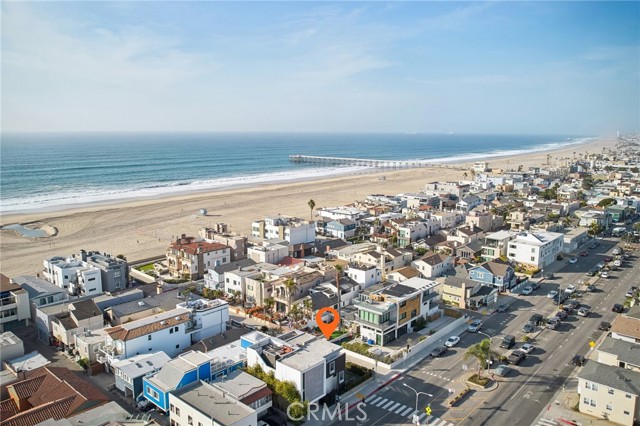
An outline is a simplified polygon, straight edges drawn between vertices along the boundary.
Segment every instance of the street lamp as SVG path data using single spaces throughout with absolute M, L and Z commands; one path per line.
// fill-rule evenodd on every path
M 423 394 L 433 398 L 433 395 L 425 392 L 420 392 L 416 391 L 413 387 L 409 386 L 407 383 L 403 383 L 404 386 L 407 387 L 412 390 L 416 394 L 416 398 L 414 415 L 414 419 L 418 418 L 417 417 L 418 409 L 418 399 L 420 394 Z M 416 419 L 416 424 L 418 424 L 418 422 Z

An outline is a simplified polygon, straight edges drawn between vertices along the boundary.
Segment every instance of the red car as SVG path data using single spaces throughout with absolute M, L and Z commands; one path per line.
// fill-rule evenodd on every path
M 588 254 L 588 251 L 583 251 L 578 254 L 582 257 L 588 256 L 589 252 Z
M 614 259 L 613 258 L 609 256 L 605 256 L 604 259 L 605 262 L 610 262 Z

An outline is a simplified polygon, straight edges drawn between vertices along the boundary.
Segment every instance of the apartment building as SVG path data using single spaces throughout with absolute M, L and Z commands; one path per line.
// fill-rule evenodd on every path
M 507 255 L 508 242 L 514 237 L 515 233 L 509 231 L 503 230 L 485 235 L 484 240 L 484 244 L 482 248 L 482 258 L 485 260 L 490 260 L 508 256 Z
M 297 245 L 311 243 L 315 242 L 315 223 L 298 218 L 281 216 L 267 217 L 263 220 L 255 221 L 252 224 L 252 236 L 264 239 L 278 239 L 285 240 L 291 245 Z
M 193 237 L 187 237 L 184 233 L 181 237 L 172 242 L 167 250 L 166 255 L 169 272 L 172 276 L 186 277 L 191 280 L 202 279 L 206 271 L 211 268 L 231 262 L 231 248 L 226 245 L 218 243 L 211 243 L 199 240 Z
M 418 317 L 425 318 L 436 313 L 438 309 L 439 295 L 434 288 L 438 285 L 435 281 L 419 278 L 412 278 L 405 281 L 382 288 L 368 294 L 368 298 L 355 304 L 358 312 L 356 323 L 359 327 L 362 339 L 374 344 L 383 346 L 401 336 L 413 331 Z
M 247 250 L 247 257 L 257 263 L 264 263 L 279 264 L 285 257 L 289 256 L 289 245 L 277 243 L 278 242 L 263 241 L 262 245 L 252 245 Z
M 126 260 L 114 257 L 109 254 L 96 252 L 97 251 L 87 252 L 81 249 L 80 254 L 80 260 L 90 265 L 99 269 L 101 274 L 102 291 L 109 292 L 114 292 L 122 290 L 127 287 L 129 280 L 129 266 Z
M 12 282 L 9 278 L 4 275 L 0 274 L 0 332 L 8 331 L 17 328 L 28 325 L 31 318 L 31 313 L 29 303 L 29 293 L 19 285 Z
M 509 260 L 536 268 L 541 269 L 555 261 L 557 256 L 562 252 L 563 247 L 564 235 L 560 233 L 548 232 L 538 232 L 534 233 L 528 232 L 521 232 L 515 236 L 515 238 L 508 242 L 507 255 Z
M 205 287 L 209 289 L 217 289 L 224 290 L 225 276 L 226 272 L 234 271 L 234 270 L 255 265 L 257 263 L 251 259 L 243 259 L 226 264 L 217 266 L 208 270 L 204 277 Z
M 199 231 L 199 236 L 209 243 L 219 243 L 230 247 L 231 262 L 239 261 L 247 258 L 247 237 L 233 234 L 228 232 L 227 225 L 223 223 L 216 223 L 213 228 L 205 227 Z

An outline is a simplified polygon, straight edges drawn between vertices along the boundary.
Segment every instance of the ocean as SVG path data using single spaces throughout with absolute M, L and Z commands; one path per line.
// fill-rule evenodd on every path
M 288 156 L 294 154 L 394 160 L 419 160 L 436 163 L 490 158 L 498 156 L 553 149 L 562 146 L 584 142 L 588 137 L 575 135 L 492 135 L 436 134 L 232 133 L 101 133 L 37 134 L 3 134 L 0 149 L 0 211 L 4 213 L 55 209 L 81 204 L 174 194 L 224 188 L 334 176 L 358 172 L 362 167 L 291 163 Z

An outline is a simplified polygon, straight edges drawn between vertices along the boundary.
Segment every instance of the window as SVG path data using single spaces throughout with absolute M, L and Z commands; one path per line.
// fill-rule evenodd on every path
M 345 375 L 344 371 L 340 371 L 338 374 L 338 381 L 340 384 L 344 382 L 344 373 Z
M 485 275 L 481 272 L 477 272 L 477 278 L 483 278 L 483 275 Z
M 598 389 L 598 385 L 594 383 L 592 383 L 586 382 L 585 387 L 585 388 L 590 390 L 597 391 Z
M 177 407 L 175 407 L 175 414 L 178 416 L 180 416 L 180 409 Z
M 151 388 L 152 387 L 147 386 L 147 394 L 151 396 L 152 398 L 157 399 L 158 399 L 159 395 L 158 392 Z
M 149 347 L 148 351 L 152 351 L 152 347 Z
M 152 335 L 148 335 L 148 341 L 152 340 Z
M 174 413 L 175 406 L 172 404 L 170 404 L 170 412 L 173 413 Z
M 614 395 L 614 389 L 608 389 L 608 394 L 613 395 Z
M 331 361 L 329 365 L 329 374 L 333 375 L 335 372 L 335 361 Z
M 171 333 L 169 334 L 173 334 L 174 330 L 173 328 L 170 328 L 169 332 Z
M 400 320 L 402 320 L 406 318 L 406 312 L 403 312 L 400 317 Z
M 633 397 L 629 394 L 627 394 L 625 395 L 627 399 L 631 399 Z
M 413 318 L 417 316 L 417 309 L 416 311 L 415 309 L 411 311 L 411 318 Z
M 406 301 L 402 301 L 399 306 L 402 308 L 402 307 L 406 306 Z
M 91 277 L 93 278 L 89 278 L 88 281 L 94 281 L 95 279 L 95 277 Z
M 611 411 L 612 411 L 612 405 L 608 404 L 606 406 L 606 410 Z
M 177 349 L 179 349 L 179 345 L 180 346 L 178 343 L 175 347 Z
M 188 423 L 189 425 L 193 425 L 193 420 L 191 416 L 189 414 L 188 417 Z
M 535 257 L 532 256 L 530 259 L 531 261 L 535 261 Z
M 622 412 L 626 415 L 630 415 L 630 412 L 625 410 L 625 411 Z

